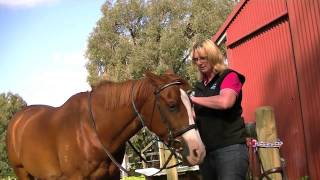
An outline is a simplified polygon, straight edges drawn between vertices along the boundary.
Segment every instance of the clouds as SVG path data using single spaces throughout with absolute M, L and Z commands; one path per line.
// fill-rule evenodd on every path
M 85 66 L 87 60 L 83 57 L 84 51 L 79 49 L 78 51 L 73 51 L 63 52 L 59 51 L 53 52 L 47 57 L 43 57 L 44 62 L 35 64 L 35 63 L 30 62 L 24 65 L 25 72 L 18 71 L 14 73 L 20 75 L 7 82 L 6 81 L 2 82 L 3 84 L 7 84 L 6 88 L 1 88 L 1 82 L 0 83 L 0 89 L 6 90 L 3 92 L 11 92 L 19 94 L 27 103 L 28 105 L 37 104 L 42 104 L 54 106 L 56 107 L 61 105 L 69 99 L 73 95 L 79 92 L 88 91 L 91 89 L 86 80 L 87 78 L 87 72 Z
M 84 91 L 90 90 L 90 88 L 86 81 L 87 73 L 85 67 L 86 60 L 83 56 L 83 52 L 79 51 L 80 52 L 57 53 L 53 53 L 51 60 L 47 61 L 47 66 L 39 71 L 30 73 L 31 76 L 26 80 L 25 85 L 26 89 L 24 92 L 24 96 L 28 104 L 45 104 L 55 106 L 59 106 L 63 104 L 69 97 L 79 92 Z
M 46 4 L 50 4 L 58 2 L 60 0 L 0 0 L 0 6 L 13 7 L 33 7 Z

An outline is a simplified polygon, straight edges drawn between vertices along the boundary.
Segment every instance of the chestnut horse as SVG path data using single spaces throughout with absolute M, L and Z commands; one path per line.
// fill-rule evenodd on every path
M 19 179 L 120 179 L 120 170 L 105 153 L 106 148 L 118 162 L 122 162 L 124 151 L 125 142 L 141 129 L 143 125 L 156 134 L 165 141 L 181 136 L 189 153 L 185 157 L 192 166 L 201 163 L 205 155 L 205 149 L 198 132 L 195 128 L 189 128 L 194 122 L 191 111 L 191 105 L 185 91 L 188 86 L 187 82 L 172 73 L 168 72 L 160 76 L 150 73 L 146 73 L 146 77 L 139 80 L 130 80 L 121 83 L 105 82 L 97 86 L 90 92 L 82 92 L 74 95 L 61 106 L 56 108 L 44 105 L 32 105 L 17 113 L 10 122 L 7 131 L 7 145 L 9 161 Z

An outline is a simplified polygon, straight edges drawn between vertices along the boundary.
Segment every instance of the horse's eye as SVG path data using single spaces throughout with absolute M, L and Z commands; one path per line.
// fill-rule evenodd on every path
M 174 104 L 170 105 L 169 104 L 169 108 L 170 112 L 176 112 L 177 110 L 177 106 Z

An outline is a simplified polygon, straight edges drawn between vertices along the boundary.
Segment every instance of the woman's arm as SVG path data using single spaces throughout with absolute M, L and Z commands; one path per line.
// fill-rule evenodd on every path
M 215 109 L 219 109 L 224 110 L 222 109 L 227 109 L 233 106 L 235 102 L 237 97 L 237 93 L 232 89 L 225 89 L 221 90 L 219 95 L 206 97 L 194 97 L 192 96 L 190 97 L 193 103 L 197 104 L 210 108 Z
M 234 104 L 238 95 L 240 92 L 242 88 L 242 84 L 239 79 L 237 74 L 234 72 L 229 73 L 221 83 L 221 89 L 219 95 L 206 97 L 191 97 L 191 99 L 194 103 L 210 108 L 215 109 L 219 109 L 221 110 L 231 108 Z

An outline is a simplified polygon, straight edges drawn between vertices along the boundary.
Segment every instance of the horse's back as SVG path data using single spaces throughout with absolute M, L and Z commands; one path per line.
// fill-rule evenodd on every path
M 54 148 L 54 143 L 51 138 L 48 134 L 50 134 L 51 119 L 52 115 L 57 109 L 49 106 L 39 105 L 27 106 L 24 110 L 17 113 L 12 119 L 9 124 L 7 134 L 8 153 L 8 157 L 10 162 L 13 167 L 20 167 L 33 166 L 33 164 L 44 163 L 40 161 L 50 161 L 49 159 L 55 158 L 53 150 Z M 42 154 L 44 153 L 48 154 L 44 157 Z
M 7 134 L 8 157 L 10 162 L 13 167 L 23 167 L 28 170 L 29 173 L 42 178 L 45 174 L 48 177 L 55 177 L 60 176 L 62 172 L 61 167 L 61 147 L 65 145 L 60 143 L 68 144 L 63 148 L 71 151 L 74 145 L 69 143 L 76 139 L 74 133 L 79 125 L 77 116 L 81 116 L 80 106 L 85 102 L 83 95 L 75 95 L 68 100 L 63 106 L 57 108 L 44 105 L 35 105 L 29 106 L 14 115 L 14 116 L 9 123 Z
M 9 123 L 7 131 L 7 136 L 9 144 L 14 146 L 14 151 L 16 151 L 21 148 L 15 145 L 17 145 L 21 144 L 21 139 L 26 132 L 26 130 L 30 129 L 30 125 L 36 123 L 34 122 L 38 123 L 38 121 L 42 119 L 38 117 L 44 116 L 45 114 L 49 116 L 50 112 L 54 111 L 55 108 L 51 107 L 52 106 L 38 105 L 33 105 L 25 108 L 13 116 Z M 36 131 L 36 129 L 33 130 Z
M 52 138 L 58 133 L 62 126 L 66 123 L 72 123 L 74 117 L 81 113 L 78 111 L 79 107 L 79 100 L 84 99 L 81 97 L 81 93 L 80 93 L 73 96 L 63 105 L 59 107 L 54 107 L 46 105 L 34 105 L 28 106 L 14 115 L 10 121 L 8 126 L 7 137 L 10 146 L 11 143 L 15 151 L 21 150 L 19 145 L 25 142 L 35 141 L 38 138 Z M 36 142 L 39 144 L 45 144 L 48 142 Z M 51 132 L 53 135 L 49 136 Z M 52 141 L 53 139 L 49 139 Z

